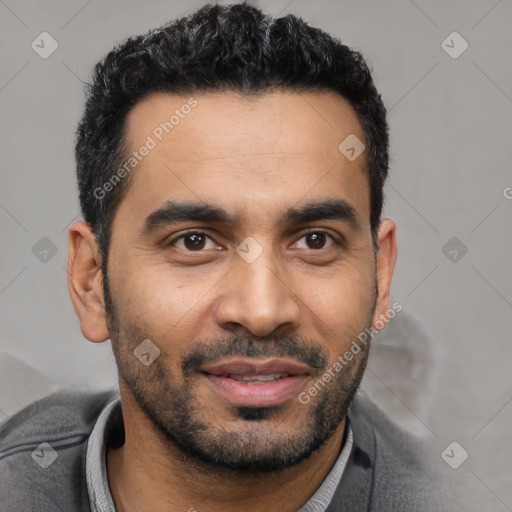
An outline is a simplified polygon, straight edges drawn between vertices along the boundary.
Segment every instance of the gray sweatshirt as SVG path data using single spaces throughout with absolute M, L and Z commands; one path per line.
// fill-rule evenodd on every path
M 114 393 L 75 391 L 60 391 L 28 406 L 0 426 L 0 512 L 90 512 L 86 478 L 86 457 L 87 443 L 96 421 L 104 407 L 118 396 Z M 436 473 L 424 466 L 424 455 L 415 440 L 400 430 L 386 418 L 380 409 L 368 400 L 358 396 L 351 405 L 348 415 L 352 429 L 353 441 L 348 461 L 326 512 L 434 512 L 444 510 L 440 505 L 446 499 L 436 480 Z M 123 435 L 119 436 L 107 442 L 123 443 Z

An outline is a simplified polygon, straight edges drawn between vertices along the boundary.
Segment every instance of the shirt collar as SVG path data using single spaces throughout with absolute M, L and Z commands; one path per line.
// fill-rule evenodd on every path
M 106 464 L 107 447 L 116 437 L 115 442 L 119 444 L 119 438 L 124 436 L 124 432 L 120 399 L 118 398 L 105 407 L 98 418 L 87 443 L 86 460 L 86 480 L 91 512 L 116 512 L 109 486 Z M 346 421 L 346 432 L 344 445 L 333 467 L 321 485 L 310 499 L 298 512 L 324 512 L 331 501 L 335 491 L 341 479 L 351 452 L 353 444 L 353 436 L 351 424 L 347 416 Z

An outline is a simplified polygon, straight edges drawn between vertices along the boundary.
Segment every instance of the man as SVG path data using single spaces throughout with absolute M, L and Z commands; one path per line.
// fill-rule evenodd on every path
M 391 219 L 381 219 L 383 187 L 388 171 L 388 130 L 384 106 L 361 55 L 296 17 L 271 18 L 247 4 L 222 7 L 208 5 L 188 17 L 128 41 L 111 51 L 96 67 L 77 135 L 76 154 L 80 200 L 85 222 L 74 222 L 69 231 L 68 284 L 83 335 L 93 343 L 111 339 L 118 369 L 120 395 L 60 392 L 30 406 L 3 425 L 0 459 L 2 510 L 133 511 L 431 511 L 439 509 L 430 483 L 434 475 L 422 466 L 422 455 L 410 438 L 396 429 L 376 407 L 355 395 L 366 365 L 371 338 L 400 308 L 390 302 L 390 286 L 396 257 L 395 226 Z

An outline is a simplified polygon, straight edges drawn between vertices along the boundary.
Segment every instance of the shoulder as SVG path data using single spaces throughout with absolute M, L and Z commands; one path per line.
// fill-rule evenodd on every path
M 435 484 L 436 472 L 432 468 L 424 446 L 419 439 L 405 432 L 392 422 L 380 408 L 363 394 L 358 394 L 351 405 L 348 414 L 353 433 L 353 446 L 350 458 L 337 491 L 338 507 L 328 510 L 342 510 L 339 505 L 349 506 L 353 510 L 363 510 L 383 512 L 401 510 L 409 512 L 434 512 L 442 510 L 440 503 L 443 501 Z
M 110 402 L 119 396 L 114 392 L 96 392 L 77 390 L 59 391 L 29 405 L 0 425 L 0 495 L 2 495 L 2 507 L 11 512 L 39 510 L 86 510 L 83 506 L 87 501 L 87 492 L 85 480 L 85 454 L 86 442 L 102 409 Z
M 409 468 L 420 467 L 424 465 L 424 451 L 420 440 L 414 436 L 404 431 L 389 418 L 377 405 L 364 395 L 359 394 L 350 407 L 349 418 L 356 431 L 355 436 L 363 444 L 373 443 L 377 451 L 375 455 L 378 462 L 381 458 L 386 458 L 386 465 L 389 469 L 405 467 Z

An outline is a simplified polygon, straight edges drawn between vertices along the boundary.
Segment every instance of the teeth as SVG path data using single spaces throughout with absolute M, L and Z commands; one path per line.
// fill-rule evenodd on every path
M 242 381 L 250 383 L 267 382 L 277 380 L 287 376 L 287 374 L 281 374 L 275 373 L 277 374 L 257 375 L 242 375 L 230 374 L 226 376 L 230 378 L 238 381 Z

